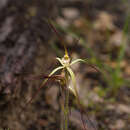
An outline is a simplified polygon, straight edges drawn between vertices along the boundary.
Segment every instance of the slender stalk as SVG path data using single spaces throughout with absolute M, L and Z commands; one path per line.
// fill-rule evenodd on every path
M 65 108 L 64 107 L 65 95 L 61 87 L 62 87 L 64 86 L 60 86 L 61 98 L 62 98 L 60 102 L 61 106 L 61 122 L 60 129 L 63 130 L 64 130 L 64 124 L 65 118 L 64 113 L 65 109 L 64 111 Z
M 69 122 L 69 91 L 67 87 L 69 78 L 68 75 L 67 71 L 66 73 L 65 71 L 65 80 L 66 80 L 65 84 L 66 82 L 65 86 L 66 84 L 65 89 L 66 89 L 65 94 L 65 130 L 68 130 Z

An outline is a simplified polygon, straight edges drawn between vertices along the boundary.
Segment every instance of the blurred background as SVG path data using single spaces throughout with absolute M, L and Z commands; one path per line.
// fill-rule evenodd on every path
M 89 130 L 94 130 L 93 125 L 99 130 L 130 130 L 130 37 L 129 39 L 130 31 L 130 0 L 108 0 L 110 1 L 102 0 L 59 0 L 24 0 L 20 1 L 14 0 L 11 1 L 7 0 L 1 0 L 0 3 L 0 129 L 4 130 L 9 128 L 9 130 L 59 130 L 60 128 L 62 116 L 60 103 L 61 97 L 58 84 L 54 82 L 50 82 L 38 92 L 37 91 L 42 81 L 42 78 L 35 78 L 31 81 L 29 76 L 48 75 L 58 64 L 55 58 L 64 56 L 64 49 L 60 41 L 52 30 L 45 21 L 46 18 L 51 19 L 58 32 L 61 34 L 70 56 L 72 60 L 77 58 L 88 59 L 88 63 L 96 67 L 101 71 L 97 71 L 88 65 L 79 63 L 71 67 L 75 73 L 79 96 L 83 107 L 87 114 L 84 114 L 85 123 Z M 69 130 L 78 130 L 83 129 L 82 123 L 80 119 L 80 112 L 74 96 L 70 93 L 70 101 L 71 114 L 69 120 Z M 26 102 L 37 93 L 37 97 L 36 95 L 33 99 L 32 103 L 26 105 Z

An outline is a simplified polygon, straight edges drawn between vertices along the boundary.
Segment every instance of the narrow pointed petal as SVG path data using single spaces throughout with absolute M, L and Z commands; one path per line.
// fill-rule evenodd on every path
M 76 82 L 75 75 L 70 67 L 67 67 L 67 69 L 69 73 L 72 80 L 73 85 L 73 89 L 72 87 L 69 87 L 69 88 L 77 98 L 78 94 L 76 85 Z
M 65 67 L 62 66 L 60 66 L 56 68 L 48 75 L 50 76 L 57 72 L 59 70 L 63 69 Z
M 57 57 L 56 59 L 62 64 L 60 65 L 64 65 L 61 59 Z
M 100 69 L 95 66 L 89 63 L 90 62 L 86 59 L 77 59 L 73 61 L 72 61 L 70 65 L 72 65 L 78 62 L 82 62 L 87 64 L 89 66 L 96 70 L 96 71 L 101 73 L 101 71 L 99 70 Z
M 70 65 L 72 65 L 78 62 L 84 62 L 85 64 L 86 60 L 81 59 L 77 59 L 73 61 L 72 61 Z

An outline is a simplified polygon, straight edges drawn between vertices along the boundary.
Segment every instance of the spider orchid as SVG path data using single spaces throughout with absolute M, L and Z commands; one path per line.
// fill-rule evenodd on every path
M 80 100 L 78 94 L 76 83 L 76 80 L 75 75 L 72 69 L 71 70 L 71 66 L 79 62 L 87 63 L 87 60 L 80 59 L 72 60 L 71 62 L 71 59 L 68 54 L 68 52 L 66 48 L 65 43 L 64 44 L 63 40 L 53 25 L 51 21 L 47 20 L 45 20 L 51 28 L 57 35 L 61 42 L 61 43 L 64 47 L 65 53 L 63 57 L 61 58 L 58 57 L 56 58 L 59 63 L 60 63 L 60 66 L 59 66 L 53 70 L 52 71 L 47 77 L 43 78 L 44 79 L 41 85 L 38 90 L 39 91 L 42 87 L 46 85 L 49 80 L 54 78 L 55 80 L 55 78 L 60 82 L 61 86 L 66 86 L 67 90 L 69 90 L 72 92 L 77 99 L 77 102 L 80 108 L 81 109 L 81 105 Z M 65 104 L 66 110 L 63 108 L 64 114 L 66 119 L 65 120 L 65 130 L 68 130 L 68 113 L 69 109 L 68 104 L 69 97 L 68 97 L 69 95 L 66 97 L 65 97 L 66 102 Z M 84 130 L 87 130 L 83 120 L 82 114 L 84 113 L 82 112 L 84 111 L 80 110 L 81 112 L 81 119 L 83 123 Z M 59 71 L 61 71 L 61 75 L 54 75 L 54 74 Z M 69 86 L 68 83 L 70 79 L 72 82 L 72 86 Z M 29 104 L 32 100 L 36 95 L 36 94 L 28 101 Z M 93 67 L 93 68 L 98 71 L 98 69 L 91 65 L 89 66 Z M 96 130 L 96 128 L 91 122 L 90 120 L 91 125 L 92 124 L 95 129 Z M 70 93 L 67 91 L 68 94 Z M 63 107 L 65 106 L 61 106 Z M 89 118 L 88 119 L 89 121 Z

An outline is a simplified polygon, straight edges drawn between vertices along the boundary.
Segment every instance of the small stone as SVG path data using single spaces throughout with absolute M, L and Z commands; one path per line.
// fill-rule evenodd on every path
M 78 10 L 74 8 L 67 8 L 63 9 L 63 15 L 68 19 L 76 19 L 80 14 Z
M 68 27 L 70 23 L 69 22 L 69 21 L 59 17 L 56 19 L 56 23 L 61 26 L 64 27 Z

